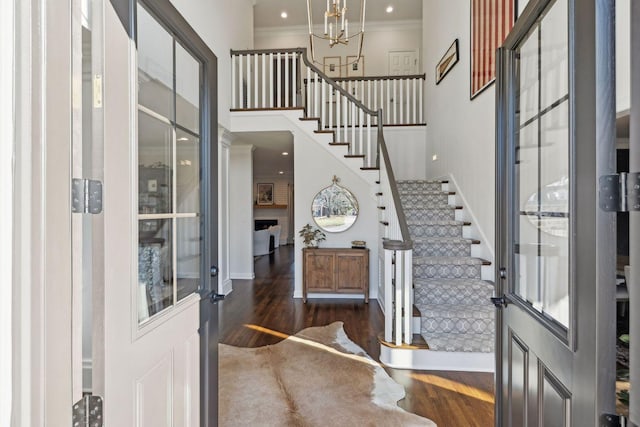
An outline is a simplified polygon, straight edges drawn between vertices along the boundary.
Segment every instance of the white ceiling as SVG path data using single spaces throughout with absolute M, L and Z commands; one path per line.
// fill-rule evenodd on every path
M 293 176 L 293 167 L 294 163 L 293 154 L 293 135 L 289 132 L 239 132 L 234 134 L 234 140 L 233 144 L 252 145 L 256 148 L 253 154 L 253 172 L 254 176 L 258 177 L 279 176 L 279 171 L 284 171 L 283 176 Z M 281 152 L 288 152 L 289 156 L 283 156 Z
M 254 13 L 254 28 L 307 25 L 307 0 L 255 0 Z M 372 22 L 422 19 L 422 0 L 366 0 L 365 22 Z M 313 18 L 315 24 L 321 24 L 326 6 L 326 0 L 311 0 L 313 8 Z M 359 22 L 360 0 L 347 0 L 348 11 L 347 16 L 350 21 L 354 23 Z M 391 13 L 387 13 L 386 8 L 391 5 L 395 10 Z M 288 16 L 285 20 L 280 16 L 283 11 L 287 12 Z

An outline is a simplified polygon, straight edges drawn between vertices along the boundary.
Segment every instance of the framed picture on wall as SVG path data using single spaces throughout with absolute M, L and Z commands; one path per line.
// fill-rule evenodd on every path
M 341 57 L 337 56 L 333 57 L 324 57 L 323 60 L 324 69 L 323 71 L 326 76 L 333 78 L 337 77 L 341 77 Z
M 364 77 L 364 56 L 360 56 L 359 60 L 356 61 L 357 56 L 347 56 L 347 67 L 346 65 L 347 71 L 347 77 Z
M 503 42 L 514 25 L 516 14 L 516 0 L 470 0 L 471 12 L 470 74 L 471 86 L 470 99 L 474 98 L 488 87 L 495 81 L 496 71 L 496 50 Z
M 436 85 L 440 82 L 459 60 L 458 47 L 458 38 L 452 44 L 439 62 L 436 66 L 435 74 L 436 78 Z
M 257 205 L 274 205 L 274 183 L 257 183 L 257 199 L 256 201 Z

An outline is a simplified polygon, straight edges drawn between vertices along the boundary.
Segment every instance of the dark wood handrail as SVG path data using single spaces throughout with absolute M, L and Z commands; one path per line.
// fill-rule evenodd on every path
M 374 76 L 352 77 L 341 77 L 334 78 L 332 79 L 338 82 L 345 81 L 358 81 L 381 80 L 390 80 L 421 79 L 426 80 L 426 74 L 420 74 L 418 75 L 405 75 L 383 76 Z

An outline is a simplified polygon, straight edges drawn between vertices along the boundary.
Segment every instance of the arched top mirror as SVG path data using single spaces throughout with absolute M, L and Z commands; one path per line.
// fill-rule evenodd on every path
M 312 216 L 318 227 L 327 232 L 335 233 L 348 230 L 355 222 L 358 216 L 359 210 L 358 203 L 354 195 L 346 188 L 338 184 L 339 180 L 335 175 L 333 178 L 333 184 L 323 189 L 317 193 L 312 202 Z

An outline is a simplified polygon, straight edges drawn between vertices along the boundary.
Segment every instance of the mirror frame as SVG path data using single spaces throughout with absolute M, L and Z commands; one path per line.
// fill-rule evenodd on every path
M 328 186 L 323 188 L 315 194 L 312 200 L 311 207 L 311 216 L 314 222 L 314 224 L 324 232 L 333 233 L 341 233 L 346 231 L 352 228 L 357 221 L 360 215 L 359 203 L 354 193 L 347 188 L 339 184 L 339 178 L 334 175 L 332 184 Z M 313 210 L 314 203 L 320 194 L 333 187 L 337 187 L 343 191 L 349 194 L 355 205 L 355 208 L 357 212 L 355 216 L 355 220 L 346 228 L 342 230 L 331 230 L 324 227 L 318 223 L 314 214 Z

